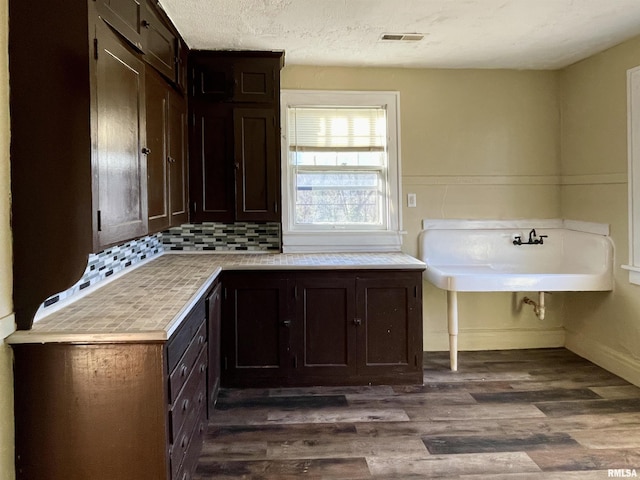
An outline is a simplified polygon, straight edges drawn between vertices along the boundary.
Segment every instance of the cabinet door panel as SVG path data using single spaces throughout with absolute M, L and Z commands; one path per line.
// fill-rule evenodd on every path
M 315 376 L 350 375 L 356 373 L 356 327 L 354 323 L 355 315 L 355 283 L 353 275 L 342 276 L 334 274 L 330 275 L 315 273 L 298 277 L 297 285 L 297 309 L 296 319 L 292 329 L 297 333 L 293 344 L 299 351 L 295 352 L 300 373 Z
M 233 143 L 233 121 L 232 110 L 225 105 L 199 103 L 193 107 L 193 115 L 194 123 L 189 166 L 190 170 L 189 187 L 192 203 L 192 221 L 196 222 L 211 221 L 234 221 L 234 200 Z
M 150 232 L 161 231 L 169 227 L 170 223 L 168 190 L 169 166 L 167 160 L 167 140 L 166 136 L 167 126 L 168 88 L 166 84 L 154 71 L 146 72 L 146 125 L 147 145 L 150 151 L 147 155 L 148 219 Z
M 185 100 L 177 93 L 170 89 L 169 97 L 168 120 L 168 150 L 169 186 L 170 226 L 176 226 L 187 222 L 188 218 L 187 162 L 187 113 Z
M 279 160 L 276 131 L 276 118 L 274 109 L 239 109 L 234 109 L 234 123 L 236 182 L 236 219 L 241 221 L 245 220 L 254 221 L 279 221 Z
M 261 61 L 255 59 L 251 61 L 237 62 L 234 66 L 234 84 L 233 101 L 242 102 L 260 102 L 271 103 L 275 102 L 276 96 L 276 72 L 278 67 L 273 60 Z
M 141 26 L 142 14 L 142 6 L 139 0 L 98 0 L 96 4 L 98 12 L 104 20 L 133 45 L 140 49 L 142 48 Z
M 278 275 L 262 274 L 231 274 L 224 277 L 225 299 L 223 303 L 223 351 L 224 365 L 223 378 L 228 386 L 257 385 L 262 381 L 274 382 L 274 379 L 284 379 L 290 364 L 289 345 L 289 326 L 288 283 L 286 279 Z M 247 380 L 258 383 L 247 384 Z
M 102 23 L 98 21 L 98 55 L 96 71 L 96 140 L 94 160 L 94 203 L 97 208 L 96 244 L 98 248 L 143 235 L 147 232 L 147 217 L 146 162 L 142 150 L 146 143 L 145 124 L 145 77 L 144 64 L 117 39 Z
M 421 291 L 419 274 L 391 273 L 366 276 L 358 276 L 357 281 L 357 294 L 358 316 L 361 320 L 358 336 L 358 373 L 380 374 L 416 372 L 420 374 L 422 367 Z
M 144 59 L 172 82 L 176 82 L 177 38 L 171 31 L 160 19 L 151 6 L 147 6 L 143 13 L 143 18 L 141 22 L 142 27 L 142 36 L 144 48 Z

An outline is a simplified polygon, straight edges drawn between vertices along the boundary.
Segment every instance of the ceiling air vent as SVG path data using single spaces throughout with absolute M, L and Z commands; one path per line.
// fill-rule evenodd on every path
M 385 33 L 380 36 L 380 41 L 419 41 L 424 38 L 424 34 L 414 33 Z

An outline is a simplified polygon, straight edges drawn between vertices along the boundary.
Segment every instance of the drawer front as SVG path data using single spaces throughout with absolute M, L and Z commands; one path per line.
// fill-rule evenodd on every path
M 179 441 L 185 422 L 189 416 L 190 412 L 199 410 L 200 406 L 206 404 L 206 385 L 207 363 L 207 349 L 203 348 L 184 386 L 176 400 L 171 406 L 170 415 L 172 443 Z
M 185 420 L 181 430 L 176 435 L 176 440 L 171 449 L 171 464 L 172 478 L 182 478 L 178 472 L 184 465 L 184 459 L 191 453 L 191 448 L 198 445 L 193 441 L 194 435 L 198 435 L 199 429 L 206 430 L 206 402 L 203 394 L 201 403 L 196 400 L 195 407 L 190 409 Z M 206 383 L 201 383 L 198 388 L 204 392 L 206 388 Z
M 200 328 L 202 323 L 206 318 L 206 308 L 204 299 L 201 299 L 194 307 L 184 320 L 178 329 L 167 343 L 167 356 L 168 366 L 167 371 L 172 372 L 184 354 L 196 334 Z
M 171 373 L 169 379 L 169 402 L 173 404 L 187 380 L 194 364 L 195 364 L 202 349 L 206 342 L 206 323 L 203 323 L 175 368 Z
M 194 473 L 197 466 L 207 428 L 206 413 L 206 409 L 203 409 L 193 430 L 191 436 L 191 441 L 187 450 L 182 460 L 182 464 L 177 474 L 172 478 L 179 480 L 192 480 L 194 477 Z

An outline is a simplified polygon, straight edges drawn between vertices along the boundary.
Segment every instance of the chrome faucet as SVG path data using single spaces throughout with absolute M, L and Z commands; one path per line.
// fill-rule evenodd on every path
M 542 235 L 538 236 L 534 228 L 529 233 L 528 242 L 522 242 L 521 236 L 514 236 L 513 244 L 517 246 L 522 245 L 543 245 L 544 239 L 548 237 L 547 235 Z

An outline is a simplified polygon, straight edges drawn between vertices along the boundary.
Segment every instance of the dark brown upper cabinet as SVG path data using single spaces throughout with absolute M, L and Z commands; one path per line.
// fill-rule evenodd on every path
M 13 1 L 9 3 L 9 59 L 10 67 L 12 232 L 13 236 L 13 299 L 18 329 L 30 329 L 39 306 L 48 298 L 70 287 L 80 279 L 86 267 L 89 253 L 147 234 L 147 153 L 151 150 L 146 141 L 146 75 L 156 73 L 143 52 L 142 21 L 150 17 L 144 13 L 150 8 L 180 40 L 177 55 L 187 56 L 187 48 L 156 3 L 126 0 L 71 0 L 60 2 L 33 0 L 29 2 Z M 177 91 L 170 89 L 166 118 L 168 131 L 165 148 L 170 160 L 168 169 L 171 222 L 183 222 L 187 217 L 186 192 L 172 185 L 186 185 L 186 126 L 185 100 Z M 186 78 L 183 67 L 170 80 L 180 91 L 181 78 Z M 39 58 L 35 63 L 32 56 L 37 50 Z
M 194 51 L 190 57 L 191 86 L 190 111 L 191 125 L 190 178 L 191 219 L 195 222 L 214 221 L 228 222 L 239 221 L 281 221 L 280 168 L 280 70 L 283 65 L 283 54 L 279 52 L 228 52 Z
M 144 5 L 138 0 L 94 0 L 97 11 L 101 18 L 135 47 L 139 50 L 143 49 L 142 26 L 142 22 Z
M 183 98 L 178 94 L 154 71 L 146 71 L 146 110 L 147 162 L 148 224 L 148 233 L 155 233 L 187 221 L 186 158 L 186 105 Z
M 146 141 L 145 120 L 145 65 L 99 18 L 95 24 L 96 34 L 94 41 L 94 68 L 95 82 L 92 127 L 94 134 L 93 173 L 94 245 L 95 251 L 147 233 L 147 202 L 146 155 L 149 151 Z
M 141 22 L 142 30 L 142 41 L 144 56 L 145 60 L 168 79 L 177 83 L 178 41 L 176 34 L 165 24 L 156 11 L 150 4 L 151 2 L 147 0 L 147 8 L 144 9 Z
M 156 0 L 93 0 L 98 14 L 111 28 L 137 50 L 143 53 L 142 59 L 153 67 L 171 82 L 175 84 L 183 91 L 186 87 L 184 68 L 180 64 L 186 49 L 176 29 L 161 9 Z
M 222 56 L 226 52 L 198 52 L 202 55 L 195 62 L 193 92 L 194 96 L 205 97 L 212 101 L 223 101 L 257 103 L 273 103 L 277 101 L 279 96 L 279 77 L 282 66 L 282 60 L 256 56 L 252 58 L 248 56 L 251 52 L 246 52 L 244 57 L 242 52 L 233 58 Z

